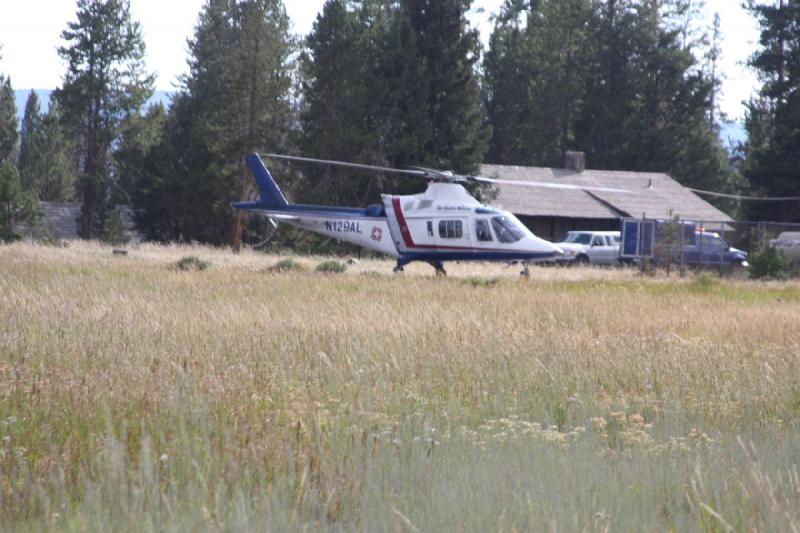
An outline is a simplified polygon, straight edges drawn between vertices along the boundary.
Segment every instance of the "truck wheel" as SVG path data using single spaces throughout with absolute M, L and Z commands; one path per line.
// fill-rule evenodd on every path
M 578 266 L 585 266 L 589 265 L 590 261 L 589 262 L 589 257 L 585 255 L 578 255 L 575 259 L 575 264 Z

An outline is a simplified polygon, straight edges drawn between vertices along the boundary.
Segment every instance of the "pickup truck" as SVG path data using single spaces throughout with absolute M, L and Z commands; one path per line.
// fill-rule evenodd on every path
M 731 247 L 716 232 L 702 231 L 695 231 L 695 242 L 690 244 L 683 244 L 683 262 L 688 266 L 711 268 L 722 267 L 730 268 L 737 267 L 747 268 L 749 266 L 747 252 Z
M 800 232 L 794 231 L 788 231 L 780 233 L 777 238 L 769 241 L 770 246 L 780 252 L 795 263 L 800 263 Z
M 620 246 L 620 231 L 569 231 L 562 242 L 556 243 L 565 253 L 555 261 L 560 264 L 573 264 L 584 265 L 588 264 L 609 265 L 618 265 Z

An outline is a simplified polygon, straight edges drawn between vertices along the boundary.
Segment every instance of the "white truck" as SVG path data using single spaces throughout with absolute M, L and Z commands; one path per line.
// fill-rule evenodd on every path
M 777 238 L 769 241 L 770 246 L 780 252 L 795 263 L 800 265 L 800 232 L 796 231 L 787 231 L 779 234 Z
M 620 251 L 620 231 L 569 231 L 563 241 L 555 244 L 563 250 L 564 254 L 557 259 L 557 263 L 584 265 L 590 264 L 605 265 L 617 265 Z

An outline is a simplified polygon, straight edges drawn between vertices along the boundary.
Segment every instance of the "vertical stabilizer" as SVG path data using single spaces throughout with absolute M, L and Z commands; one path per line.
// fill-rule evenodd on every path
M 260 191 L 260 198 L 259 205 L 268 208 L 282 208 L 287 207 L 288 203 L 260 157 L 256 152 L 247 156 L 246 163 L 250 171 L 253 175 Z

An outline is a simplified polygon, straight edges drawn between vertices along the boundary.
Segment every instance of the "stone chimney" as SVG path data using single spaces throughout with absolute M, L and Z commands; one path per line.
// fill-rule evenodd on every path
M 566 151 L 564 157 L 564 168 L 567 169 L 573 170 L 577 172 L 583 172 L 586 166 L 585 159 L 585 152 L 575 151 Z

